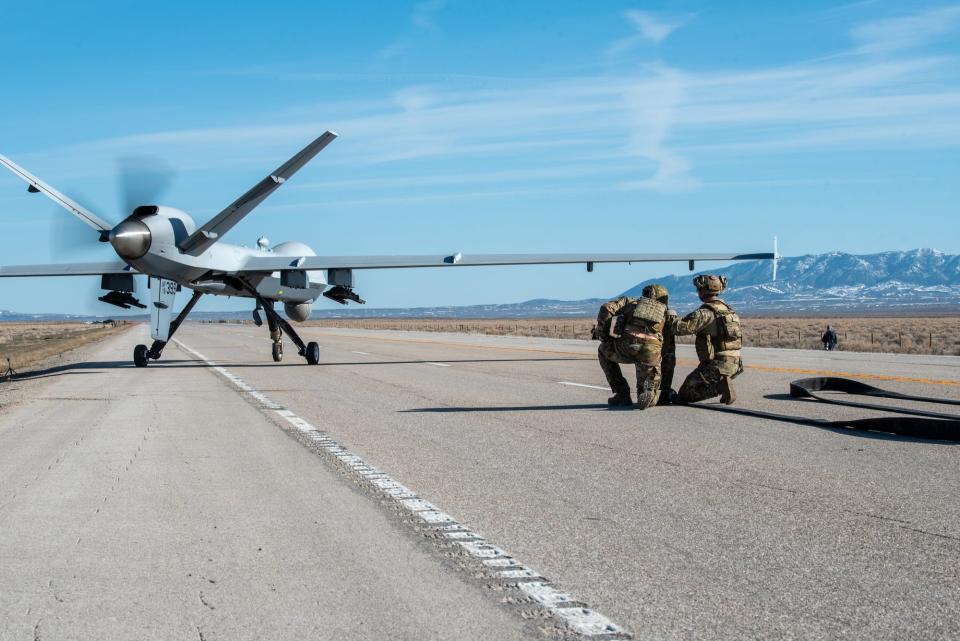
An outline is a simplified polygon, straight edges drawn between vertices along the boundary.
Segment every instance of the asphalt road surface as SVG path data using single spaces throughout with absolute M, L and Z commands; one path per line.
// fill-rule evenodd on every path
M 138 370 L 130 363 L 134 343 L 148 341 L 141 326 L 9 383 L 0 383 L 0 639 L 758 639 L 957 639 L 960 633 L 960 444 L 804 425 L 692 407 L 609 412 L 594 345 L 580 341 L 306 328 L 303 336 L 321 343 L 321 366 L 307 367 L 288 342 L 285 362 L 273 364 L 265 327 L 186 324 L 159 362 Z M 737 381 L 738 406 L 793 416 L 830 418 L 873 415 L 867 411 L 789 399 L 789 380 L 836 372 L 889 390 L 960 399 L 960 358 L 853 354 L 757 349 L 744 351 L 748 369 Z M 692 349 L 681 347 L 677 385 L 693 365 Z

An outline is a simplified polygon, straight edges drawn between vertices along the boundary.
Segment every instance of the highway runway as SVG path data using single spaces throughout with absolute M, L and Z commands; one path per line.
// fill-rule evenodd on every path
M 288 343 L 285 363 L 273 364 L 265 327 L 187 323 L 159 362 L 138 370 L 130 363 L 133 344 L 148 341 L 144 325 L 0 387 L 0 639 L 627 639 L 955 639 L 960 637 L 960 455 L 958 444 L 802 425 L 688 406 L 609 412 L 594 342 L 305 327 L 303 335 L 321 344 L 321 366 L 307 367 Z M 901 393 L 960 398 L 960 358 L 747 349 L 747 372 L 737 380 L 738 406 L 795 416 L 867 416 L 869 412 L 788 398 L 789 380 L 834 372 Z M 677 384 L 693 365 L 693 350 L 682 345 Z

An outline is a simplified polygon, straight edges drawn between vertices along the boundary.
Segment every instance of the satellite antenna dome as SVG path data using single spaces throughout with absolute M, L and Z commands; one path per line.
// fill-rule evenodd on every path
M 257 247 L 262 250 L 266 251 L 269 247 L 269 240 L 266 236 L 261 236 L 257 241 Z

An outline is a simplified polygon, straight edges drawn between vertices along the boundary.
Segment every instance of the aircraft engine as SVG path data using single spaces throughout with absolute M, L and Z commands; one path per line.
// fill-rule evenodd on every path
M 286 314 L 289 319 L 299 322 L 306 321 L 310 316 L 312 309 L 312 303 L 306 303 L 294 304 L 289 302 L 284 304 L 284 309 Z

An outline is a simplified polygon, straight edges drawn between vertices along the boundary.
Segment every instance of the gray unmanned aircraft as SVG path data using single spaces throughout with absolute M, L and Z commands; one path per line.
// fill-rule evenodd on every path
M 592 272 L 595 263 L 687 261 L 692 271 L 695 261 L 776 259 L 776 253 L 735 254 L 731 253 L 513 254 L 356 256 L 319 256 L 303 242 L 284 242 L 270 248 L 263 238 L 255 249 L 221 242 L 224 235 L 338 136 L 328 130 L 199 228 L 188 214 L 175 208 L 150 204 L 137 205 L 122 222 L 113 226 L 0 154 L 0 163 L 28 183 L 28 192 L 44 194 L 96 231 L 100 242 L 110 243 L 121 260 L 108 262 L 32 265 L 0 267 L 0 277 L 77 276 L 100 276 L 104 294 L 99 300 L 127 309 L 149 307 L 152 346 L 136 345 L 133 362 L 140 368 L 160 358 L 164 348 L 203 294 L 245 297 L 255 300 L 254 321 L 261 326 L 260 310 L 265 313 L 272 340 L 273 361 L 283 360 L 282 334 L 286 334 L 309 364 L 318 364 L 320 357 L 318 342 L 305 343 L 287 320 L 275 310 L 275 303 L 282 301 L 287 318 L 300 322 L 308 319 L 314 301 L 322 295 L 341 304 L 365 302 L 354 292 L 353 270 L 376 269 L 582 263 Z M 151 301 L 148 307 L 136 299 L 133 274 L 147 275 Z M 177 317 L 172 317 L 176 293 L 185 287 L 194 292 Z

